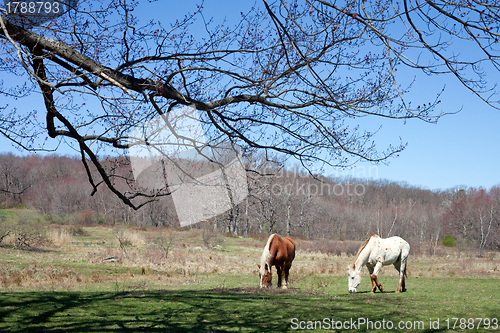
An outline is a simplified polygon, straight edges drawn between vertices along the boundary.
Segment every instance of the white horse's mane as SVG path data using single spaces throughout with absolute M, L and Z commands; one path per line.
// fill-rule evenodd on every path
M 355 268 L 356 263 L 361 253 L 366 247 L 371 239 L 374 238 L 379 238 L 379 236 L 375 234 L 371 234 L 368 239 L 365 241 L 363 243 L 358 250 L 358 251 L 355 257 L 354 261 L 352 265 L 352 268 Z
M 260 274 L 263 275 L 265 274 L 265 265 L 268 264 L 270 256 L 271 256 L 270 249 L 270 244 L 275 235 L 276 234 L 271 234 L 273 235 L 270 235 L 267 242 L 262 254 L 260 262 Z M 270 266 L 268 269 L 270 270 Z

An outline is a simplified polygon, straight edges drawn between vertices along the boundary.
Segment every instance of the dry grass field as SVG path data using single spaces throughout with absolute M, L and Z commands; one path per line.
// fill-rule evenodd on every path
M 282 332 L 306 327 L 307 323 L 320 322 L 325 317 L 347 321 L 366 317 L 371 320 L 411 323 L 412 328 L 399 331 L 420 332 L 464 331 L 443 321 L 452 318 L 473 318 L 476 331 L 484 331 L 485 325 L 476 318 L 498 318 L 500 293 L 500 254 L 492 252 L 480 259 L 475 252 L 459 251 L 453 248 L 439 248 L 440 256 L 429 256 L 421 253 L 410 255 L 408 265 L 407 293 L 395 294 L 398 273 L 391 267 L 385 267 L 380 277 L 386 292 L 370 295 L 370 281 L 366 273 L 356 295 L 347 292 L 346 268 L 351 262 L 360 242 L 346 241 L 310 241 L 297 239 L 297 254 L 291 270 L 288 290 L 262 290 L 258 288 L 257 264 L 266 239 L 266 235 L 244 238 L 227 236 L 200 229 L 184 230 L 92 227 L 50 226 L 46 244 L 35 249 L 23 250 L 13 249 L 13 239 L 5 239 L 0 251 L 0 331 L 23 332 L 82 332 L 129 331 L 168 332 L 213 331 Z M 390 331 L 375 327 L 363 326 L 356 331 Z M 433 330 L 430 321 L 441 317 L 441 323 Z M 330 331 L 325 325 L 316 329 Z
M 176 288 L 189 285 L 198 286 L 205 284 L 221 287 L 230 280 L 232 287 L 254 287 L 258 285 L 257 265 L 266 237 L 250 238 L 230 237 L 200 229 L 177 230 L 171 229 L 166 230 L 128 228 L 52 226 L 48 234 L 48 243 L 40 248 L 28 250 L 16 250 L 9 246 L 10 240 L 4 241 L 5 245 L 0 248 L 0 261 L 2 268 L 0 275 L 0 285 L 3 290 L 36 289 L 61 290 L 78 290 L 92 288 L 129 288 L 135 286 L 143 288 Z M 343 241 L 310 241 L 297 239 L 297 255 L 292 267 L 290 281 L 292 286 L 311 276 L 322 278 L 327 284 L 329 280 L 345 279 L 346 268 L 352 261 L 360 242 Z M 439 277 L 500 278 L 500 254 L 492 252 L 480 259 L 475 252 L 462 252 L 443 247 L 440 256 L 410 255 L 408 266 L 409 286 L 413 277 Z M 398 276 L 392 266 L 383 268 L 381 276 Z

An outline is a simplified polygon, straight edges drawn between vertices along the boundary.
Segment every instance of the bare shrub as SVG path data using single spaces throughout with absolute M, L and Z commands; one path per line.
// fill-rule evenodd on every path
M 127 247 L 132 246 L 132 242 L 129 237 L 130 237 L 129 233 L 125 227 L 121 226 L 117 228 L 116 228 L 114 232 L 116 238 L 119 244 L 119 246 L 122 251 L 124 256 L 128 259 L 129 257 L 127 250 Z
M 154 263 L 159 264 L 162 260 L 167 259 L 173 247 L 173 236 L 166 236 L 161 233 L 155 237 L 152 241 L 150 246 L 151 250 L 149 253 L 148 260 Z
M 203 229 L 201 234 L 202 238 L 203 244 L 206 248 L 211 249 L 216 247 L 221 246 L 224 241 L 223 237 L 219 232 L 207 229 Z
M 89 236 L 89 234 L 86 230 L 79 226 L 72 226 L 69 230 L 70 235 L 73 236 Z
M 73 223 L 77 225 L 84 225 L 88 226 L 92 224 L 93 222 L 93 214 L 91 210 L 90 209 L 86 209 L 86 210 L 78 212 L 73 214 Z
M 14 247 L 17 249 L 27 249 L 43 245 L 47 241 L 47 237 L 46 226 L 45 221 L 36 212 L 28 211 L 20 211 L 18 215 L 18 220 L 14 230 Z
M 7 222 L 7 218 L 4 216 L 0 216 L 0 243 L 8 236 L 11 234 L 12 230 L 12 226 Z

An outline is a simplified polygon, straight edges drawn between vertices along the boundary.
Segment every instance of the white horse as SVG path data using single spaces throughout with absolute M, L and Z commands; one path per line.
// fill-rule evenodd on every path
M 381 238 L 377 235 L 371 235 L 361 246 L 356 255 L 353 265 L 349 267 L 348 276 L 348 280 L 349 292 L 356 292 L 357 288 L 361 282 L 360 272 L 365 264 L 369 271 L 372 283 L 372 288 L 371 292 L 375 292 L 377 286 L 382 293 L 383 287 L 377 278 L 382 266 L 393 264 L 395 268 L 399 271 L 400 277 L 399 284 L 396 292 L 406 292 L 405 286 L 406 266 L 407 258 L 409 254 L 410 248 L 409 244 L 402 238 L 396 236 L 385 239 Z

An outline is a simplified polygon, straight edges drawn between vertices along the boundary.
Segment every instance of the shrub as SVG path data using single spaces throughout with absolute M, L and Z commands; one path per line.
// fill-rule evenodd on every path
M 89 209 L 85 209 L 87 210 L 80 211 L 73 214 L 73 223 L 77 225 L 85 225 L 87 226 L 92 224 L 93 222 L 93 212 Z
M 445 246 L 450 247 L 454 247 L 456 244 L 456 240 L 453 236 L 449 235 L 445 235 L 443 239 L 442 240 L 442 245 Z
M 89 236 L 89 234 L 86 230 L 79 226 L 73 226 L 69 229 L 69 233 L 73 236 Z
M 53 224 L 63 225 L 63 224 L 67 223 L 67 216 L 60 214 L 53 213 L 49 213 L 45 215 L 45 219 L 46 219 L 48 223 Z
M 216 231 L 214 231 L 207 229 L 203 229 L 202 232 L 202 238 L 203 244 L 206 248 L 210 249 L 215 248 L 222 245 L 221 244 L 225 241 L 222 235 Z
M 171 236 L 167 238 L 168 237 L 164 237 L 161 233 L 157 236 L 156 236 L 152 242 L 151 247 L 152 247 L 157 250 L 161 253 L 161 255 L 160 259 L 164 258 L 164 259 L 168 258 L 169 253 L 170 253 L 173 246 L 173 237 Z
M 8 236 L 11 232 L 12 228 L 13 227 L 9 225 L 5 216 L 0 216 L 0 243 L 2 242 L 4 238 Z
M 46 223 L 38 213 L 31 211 L 20 211 L 18 214 L 18 219 L 17 224 L 14 228 L 14 239 L 15 237 L 14 246 L 17 249 L 26 249 L 39 246 L 47 241 L 46 227 Z

